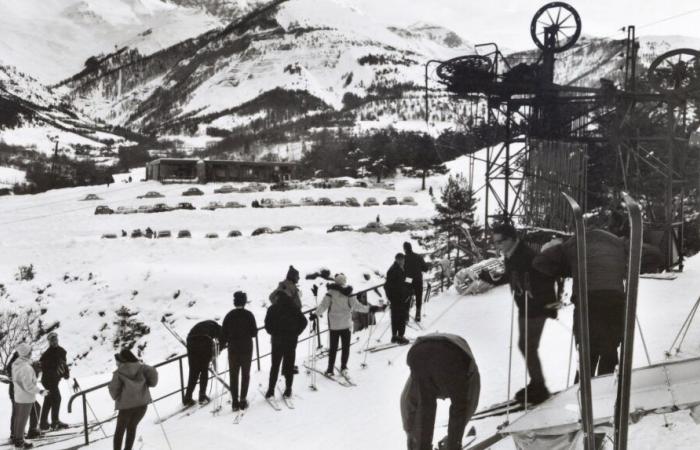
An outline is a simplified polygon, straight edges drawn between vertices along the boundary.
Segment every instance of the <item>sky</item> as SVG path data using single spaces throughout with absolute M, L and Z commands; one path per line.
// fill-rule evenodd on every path
M 403 26 L 420 21 L 439 24 L 451 29 L 472 43 L 495 42 L 501 47 L 517 50 L 532 48 L 533 43 L 530 37 L 530 23 L 535 13 L 547 1 L 516 0 L 352 0 L 350 2 L 368 14 L 377 16 L 381 21 Z M 700 3 L 696 0 L 586 0 L 567 2 L 578 11 L 582 21 L 582 33 L 591 36 L 619 38 L 625 37 L 619 30 L 625 25 L 636 25 L 638 35 L 680 35 L 700 37 Z M 694 12 L 658 23 L 657 22 L 690 11 Z

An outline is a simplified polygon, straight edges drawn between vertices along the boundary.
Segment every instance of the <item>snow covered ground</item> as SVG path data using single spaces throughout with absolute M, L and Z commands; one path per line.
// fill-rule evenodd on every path
M 183 197 L 179 195 L 191 185 L 163 185 L 153 182 L 138 182 L 143 172 L 133 174 L 134 183 L 117 182 L 111 185 L 56 190 L 33 196 L 0 197 L 0 281 L 5 291 L 0 297 L 0 309 L 45 308 L 44 326 L 60 321 L 60 340 L 74 362 L 72 373 L 84 388 L 108 380 L 113 367 L 116 310 L 124 305 L 137 314 L 134 318 L 150 326 L 150 333 L 138 342 L 145 345 L 142 359 L 152 364 L 184 350 L 158 322 L 163 314 L 172 313 L 175 329 L 184 335 L 200 319 L 221 319 L 232 306 L 232 292 L 245 289 L 260 326 L 263 321 L 267 296 L 292 264 L 302 273 L 301 289 L 306 308 L 315 304 L 310 288 L 320 280 L 303 280 L 304 276 L 326 266 L 334 273 L 343 271 L 356 289 L 379 284 L 403 241 L 410 240 L 410 233 L 366 234 L 351 232 L 326 234 L 326 229 L 343 222 L 357 228 L 379 217 L 386 224 L 399 217 L 426 218 L 434 214 L 434 206 L 417 179 L 397 179 L 395 190 L 352 188 L 240 194 L 212 194 L 216 184 L 203 185 L 204 197 Z M 308 389 L 308 378 L 303 372 L 295 379 L 296 409 L 275 412 L 265 403 L 256 386 L 268 379 L 269 359 L 263 359 L 261 372 L 253 369 L 250 395 L 251 409 L 237 426 L 226 402 L 222 414 L 213 417 L 208 406 L 187 417 L 174 417 L 163 424 L 173 448 L 260 449 L 405 449 L 398 404 L 400 393 L 408 373 L 405 347 L 367 355 L 367 369 L 359 367 L 365 356 L 358 352 L 368 339 L 368 331 L 361 331 L 351 353 L 350 368 L 358 387 L 346 388 L 319 376 L 317 392 Z M 458 333 L 471 344 L 482 375 L 481 406 L 503 400 L 506 396 L 511 299 L 507 287 L 500 287 L 479 296 L 463 297 L 450 290 L 438 295 L 426 306 L 425 331 L 409 330 L 411 336 L 434 331 Z M 639 317 L 652 360 L 660 362 L 700 291 L 700 258 L 692 258 L 676 281 L 641 280 Z M 94 216 L 96 205 L 136 207 L 143 204 L 189 202 L 199 207 L 211 201 L 237 200 L 246 205 L 262 197 L 300 199 L 307 196 L 335 199 L 376 197 L 380 201 L 389 196 L 414 195 L 419 206 L 335 207 L 175 211 L 168 213 Z M 667 415 L 669 429 L 660 416 L 646 418 L 631 428 L 632 449 L 693 449 L 700 438 L 700 429 L 682 412 Z M 564 308 L 558 320 L 547 323 L 540 349 L 549 387 L 555 391 L 566 386 L 572 308 Z M 148 227 L 157 230 L 191 230 L 192 239 L 100 239 L 101 234 Z M 138 449 L 168 449 L 161 428 L 155 424 L 156 412 L 152 406 L 139 428 Z M 153 391 L 155 397 L 177 388 L 179 381 L 176 364 L 160 370 L 161 382 Z M 105 391 L 87 397 L 99 418 L 110 417 L 113 406 Z M 700 327 L 696 325 L 690 330 L 681 356 L 700 355 Z M 303 229 L 283 234 L 249 236 L 253 229 L 264 225 L 276 229 L 283 225 L 299 225 Z M 83 415 L 77 402 L 67 415 L 68 383 L 64 383 L 63 420 L 78 423 Z M 516 353 L 513 359 L 513 389 L 519 389 L 524 381 L 522 358 Z M 436 440 L 446 433 L 447 403 L 440 403 L 436 425 Z M 37 276 L 32 281 L 15 281 L 18 266 L 33 264 Z M 479 437 L 489 436 L 501 421 L 495 419 L 475 423 Z M 155 405 L 161 416 L 176 410 L 179 399 L 173 397 Z M 9 422 L 9 403 L 4 394 L 0 398 L 0 424 Z M 153 189 L 162 192 L 166 198 L 140 201 L 135 197 Z M 372 341 L 387 328 L 389 317 L 380 313 Z M 636 345 L 635 365 L 646 364 L 642 346 Z M 300 366 L 308 351 L 305 344 L 298 347 L 297 360 Z M 463 159 L 448 164 L 452 170 L 467 170 Z M 96 449 L 112 448 L 108 438 L 90 446 Z M 437 194 L 445 176 L 429 179 Z M 264 331 L 260 338 L 261 352 L 268 350 L 269 340 Z M 229 229 L 239 229 L 243 237 L 224 238 Z M 88 193 L 96 193 L 104 200 L 80 201 Z M 511 449 L 514 445 L 507 440 L 492 448 Z M 207 232 L 218 232 L 220 239 L 204 239 Z M 105 426 L 106 433 L 113 432 L 113 421 Z M 66 442 L 48 448 L 67 448 Z

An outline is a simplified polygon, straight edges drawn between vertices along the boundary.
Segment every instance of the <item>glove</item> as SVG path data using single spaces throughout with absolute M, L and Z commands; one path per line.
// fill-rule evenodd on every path
M 48 394 L 49 393 L 48 390 L 41 389 L 43 390 L 40 390 L 39 394 L 44 397 L 46 397 Z
M 315 298 L 316 297 L 318 293 L 318 286 L 315 284 L 311 287 L 312 293 L 313 294 Z
M 369 313 L 375 313 L 381 310 L 382 309 L 378 306 L 374 305 L 370 305 L 369 308 Z
M 309 316 L 309 320 L 311 321 L 315 321 L 319 318 L 318 317 L 314 312 L 311 312 Z

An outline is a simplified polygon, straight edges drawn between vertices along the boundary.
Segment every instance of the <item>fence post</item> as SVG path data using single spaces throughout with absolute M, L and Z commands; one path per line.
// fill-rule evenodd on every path
M 256 334 L 255 339 L 256 354 L 257 366 L 257 370 L 260 371 L 261 369 L 260 359 L 259 344 L 258 336 Z
M 182 361 L 183 357 L 178 360 L 179 366 L 180 384 L 181 388 L 180 391 L 181 395 L 181 399 L 184 405 L 185 399 L 185 392 L 184 381 L 183 366 Z
M 88 424 L 86 399 L 86 395 L 83 393 L 81 397 L 82 397 L 82 402 L 83 416 L 84 426 L 85 444 L 89 446 L 89 435 Z

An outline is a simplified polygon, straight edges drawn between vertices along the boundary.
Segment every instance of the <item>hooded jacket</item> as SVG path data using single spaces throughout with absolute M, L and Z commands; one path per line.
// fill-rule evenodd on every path
M 301 293 L 297 285 L 291 280 L 285 279 L 279 283 L 277 288 L 270 294 L 269 299 L 272 305 L 276 303 L 280 297 L 280 293 L 284 294 L 292 299 L 293 302 L 296 307 L 301 310 L 302 308 L 301 297 Z
M 36 401 L 36 395 L 42 391 L 37 384 L 37 377 L 31 362 L 28 358 L 19 356 L 12 365 L 12 378 L 14 390 L 14 400 L 16 403 L 31 404 Z
M 355 311 L 365 313 L 369 312 L 369 305 L 365 305 L 359 302 L 355 296 L 350 296 L 353 290 L 351 286 L 343 287 L 335 283 L 328 284 L 327 292 L 317 310 L 316 314 L 320 316 L 328 309 L 329 329 L 336 330 L 350 329 L 352 325 L 352 312 Z
M 138 362 L 130 362 L 128 363 L 123 363 L 113 372 L 113 376 L 108 386 L 110 395 L 115 401 L 115 409 L 120 410 L 129 409 L 142 406 L 147 405 L 151 402 L 150 387 L 155 387 L 158 382 L 158 373 L 155 368 Z
M 298 337 L 307 326 L 307 320 L 300 308 L 297 308 L 292 299 L 285 295 L 281 295 L 275 303 L 268 308 L 264 322 L 266 331 L 272 336 L 273 342 L 277 339 L 293 342 L 297 341 Z

